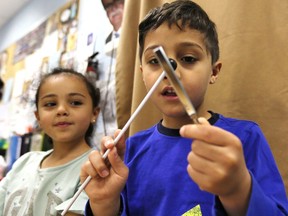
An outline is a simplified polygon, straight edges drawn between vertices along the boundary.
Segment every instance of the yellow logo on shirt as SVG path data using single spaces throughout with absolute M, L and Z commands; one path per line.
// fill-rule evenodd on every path
M 202 216 L 202 214 L 201 210 L 200 205 L 198 205 L 188 211 L 181 216 Z

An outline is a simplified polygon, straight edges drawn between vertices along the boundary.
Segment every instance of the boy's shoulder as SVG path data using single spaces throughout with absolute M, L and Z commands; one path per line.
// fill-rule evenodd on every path
M 226 123 L 227 124 L 236 124 L 251 125 L 258 125 L 257 123 L 251 120 L 237 118 L 231 117 L 225 116 L 227 115 L 219 114 L 218 112 L 220 123 L 221 121 Z
M 211 115 L 211 116 L 208 120 L 211 125 L 222 128 L 222 129 L 230 131 L 231 130 L 240 128 L 245 129 L 255 128 L 259 128 L 259 126 L 257 123 L 250 120 L 240 119 L 238 118 L 228 117 L 222 114 L 208 110 L 208 111 Z
M 153 133 L 154 133 L 157 128 L 157 125 L 160 123 L 158 123 L 154 125 L 153 126 L 147 129 L 142 130 L 137 132 L 128 138 L 129 139 L 133 138 L 134 139 L 140 138 L 142 137 L 149 136 Z
M 233 118 L 224 116 L 224 115 L 219 114 L 219 119 L 215 122 L 214 126 L 219 127 L 234 134 L 240 138 L 241 139 L 242 138 L 243 139 L 249 137 L 262 137 L 264 140 L 264 135 L 260 127 L 256 122 L 249 120 Z
M 244 128 L 259 127 L 259 125 L 255 122 L 251 120 L 242 119 L 230 117 L 225 116 L 221 114 L 218 114 L 219 116 L 218 120 L 215 122 L 215 126 L 238 127 Z

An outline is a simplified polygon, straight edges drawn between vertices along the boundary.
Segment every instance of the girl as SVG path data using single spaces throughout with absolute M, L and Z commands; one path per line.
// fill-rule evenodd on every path
M 57 68 L 43 77 L 37 90 L 35 99 L 36 107 L 35 116 L 40 126 L 49 137 L 53 145 L 53 149 L 46 152 L 31 152 L 27 153 L 18 159 L 14 164 L 12 169 L 0 183 L 0 216 L 5 215 L 36 215 L 47 216 L 59 214 L 69 203 L 69 199 L 72 198 L 80 185 L 79 176 L 81 165 L 86 161 L 91 150 L 90 143 L 89 143 L 99 111 L 98 105 L 100 98 L 99 90 L 94 87 L 83 75 L 73 70 Z M 82 193 L 66 215 L 83 215 L 83 209 L 88 198 L 86 194 Z

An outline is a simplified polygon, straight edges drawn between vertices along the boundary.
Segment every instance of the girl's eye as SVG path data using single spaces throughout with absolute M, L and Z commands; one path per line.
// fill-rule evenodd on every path
M 81 101 L 73 101 L 72 100 L 71 105 L 75 106 L 79 106 L 83 104 Z
M 182 57 L 181 60 L 186 63 L 194 63 L 198 60 L 197 59 L 191 56 L 184 56 L 186 57 Z
M 44 107 L 52 107 L 56 105 L 56 103 L 54 102 L 46 102 L 44 105 Z

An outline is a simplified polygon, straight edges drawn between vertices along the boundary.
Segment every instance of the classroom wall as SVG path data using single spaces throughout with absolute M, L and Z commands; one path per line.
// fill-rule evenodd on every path
M 102 5 L 101 1 L 81 0 L 79 2 L 79 6 L 77 18 L 78 23 L 77 26 L 75 64 L 73 65 L 77 71 L 82 72 L 86 71 L 88 57 L 94 53 L 99 52 L 100 69 L 103 71 L 107 61 L 107 57 L 105 58 L 103 53 L 106 38 L 111 31 L 112 27 L 108 19 L 105 11 Z M 32 31 L 45 21 L 49 19 L 56 12 L 64 6 L 74 1 L 72 0 L 60 0 L 54 1 L 36 0 L 32 0 L 15 16 L 5 25 L 0 30 L 0 53 L 10 47 Z M 13 82 L 20 79 L 23 80 L 32 76 L 37 82 L 37 76 L 33 74 L 38 73 L 38 65 L 41 65 L 42 56 L 54 58 L 50 55 L 55 44 L 51 44 L 47 50 L 43 49 L 43 43 L 41 48 L 41 52 L 36 59 L 34 54 L 33 61 L 28 61 L 32 54 L 28 56 L 24 60 L 12 65 L 13 68 L 5 70 L 5 74 L 0 72 L 1 76 L 5 83 L 5 87 L 9 86 L 13 94 L 14 86 L 19 86 L 20 90 L 22 85 L 17 85 Z M 11 118 L 19 119 L 16 115 L 4 115 L 3 106 L 6 111 L 18 106 L 13 105 L 9 96 L 7 100 L 0 101 L 0 109 L 2 113 L 0 113 L 0 138 L 2 137 L 7 138 L 11 131 L 8 126 L 2 123 L 7 121 L 11 123 Z M 26 116 L 28 121 L 34 121 L 34 117 Z M 47 42 L 52 40 L 45 40 L 45 48 L 47 47 Z M 33 69 L 31 66 L 31 62 L 33 62 Z M 24 124 L 24 119 L 20 122 Z M 5 89 L 4 92 L 10 92 Z M 2 131 L 6 128 L 6 132 Z M 41 72 L 39 68 L 39 73 Z M 51 70 L 52 68 L 47 69 Z
M 7 23 L 0 29 L 0 52 L 13 43 L 25 35 L 39 25 L 59 8 L 69 1 L 67 0 L 48 1 L 44 0 L 33 0 L 27 4 L 24 8 L 20 10 L 16 16 L 15 16 Z
M 70 0 L 45 1 L 47 0 L 31 0 L 22 10 L 0 29 L 0 52 L 19 39 L 24 36 L 40 24 L 62 6 Z M 93 35 L 93 41 L 91 51 L 104 49 L 103 48 L 107 34 L 111 31 L 112 27 L 110 23 L 102 6 L 101 1 L 82 0 L 80 1 L 79 16 L 79 34 L 78 47 L 81 51 L 85 48 L 87 40 L 87 36 L 92 33 Z

